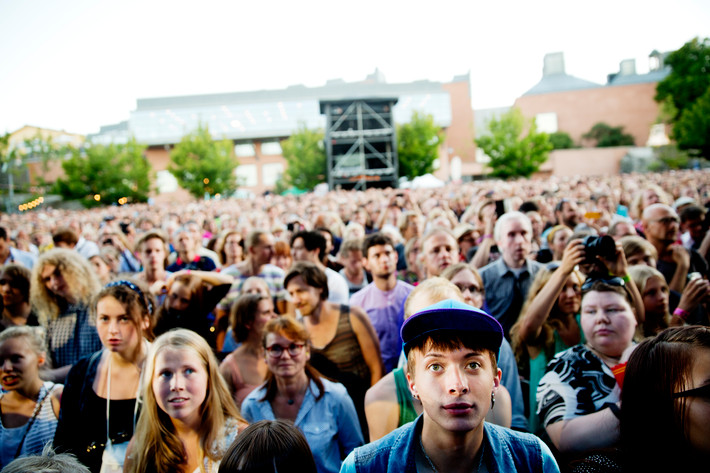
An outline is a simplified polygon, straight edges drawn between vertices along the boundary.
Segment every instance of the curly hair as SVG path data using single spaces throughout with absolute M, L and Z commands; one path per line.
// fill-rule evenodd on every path
M 195 332 L 185 329 L 174 329 L 163 334 L 155 339 L 147 356 L 143 373 L 141 397 L 142 409 L 136 428 L 134 436 L 135 451 L 130 454 L 130 461 L 126 461 L 128 473 L 151 471 L 162 473 L 181 471 L 186 454 L 185 450 L 169 415 L 159 408 L 152 384 L 152 380 L 157 374 L 155 370 L 157 356 L 166 349 L 185 350 L 193 351 L 200 359 L 207 373 L 207 393 L 201 407 L 201 420 L 198 433 L 200 438 L 200 450 L 203 456 L 200 460 L 201 465 L 205 456 L 217 462 L 225 452 L 215 450 L 226 424 L 230 418 L 242 423 L 246 423 L 241 416 L 224 379 L 219 372 L 219 363 L 212 350 L 204 339 Z
M 99 279 L 90 263 L 76 251 L 65 249 L 53 249 L 41 255 L 33 268 L 30 295 L 31 303 L 37 313 L 40 323 L 45 326 L 51 321 L 59 317 L 63 306 L 69 303 L 63 297 L 53 293 L 42 279 L 42 272 L 47 265 L 55 266 L 65 280 L 67 285 L 72 290 L 73 303 L 88 307 L 94 295 L 100 290 L 101 286 Z

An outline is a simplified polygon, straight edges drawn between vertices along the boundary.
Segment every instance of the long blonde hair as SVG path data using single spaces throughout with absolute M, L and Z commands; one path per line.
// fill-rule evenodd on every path
M 647 312 L 643 323 L 638 325 L 636 332 L 635 339 L 639 341 L 647 337 L 654 336 L 659 332 L 669 327 L 671 322 L 671 314 L 667 311 L 660 317 L 656 317 L 652 316 Z M 629 274 L 637 287 L 643 299 L 643 294 L 648 281 L 651 277 L 655 277 L 661 280 L 663 285 L 668 289 L 667 283 L 662 273 L 655 268 L 644 265 L 630 265 L 628 269 Z
M 53 265 L 60 271 L 67 285 L 73 292 L 75 303 L 86 307 L 90 306 L 93 296 L 98 293 L 101 288 L 101 283 L 89 261 L 74 250 L 57 248 L 43 253 L 33 267 L 30 291 L 30 297 L 31 303 L 37 313 L 39 321 L 45 327 L 51 321 L 59 317 L 61 310 L 60 306 L 61 298 L 47 289 L 46 284 L 42 279 L 42 272 L 47 265 Z
M 141 395 L 142 408 L 133 439 L 136 449 L 131 455 L 131 460 L 126 462 L 128 473 L 142 473 L 146 471 L 154 471 L 160 473 L 179 471 L 185 458 L 185 450 L 169 416 L 159 408 L 152 386 L 157 355 L 167 348 L 192 350 L 199 356 L 208 375 L 207 395 L 201 407 L 200 439 L 201 465 L 205 456 L 217 462 L 225 452 L 220 450 L 219 442 L 227 421 L 231 418 L 240 423 L 246 423 L 239 413 L 226 383 L 219 372 L 219 363 L 206 341 L 195 332 L 185 329 L 174 329 L 163 334 L 155 339 L 147 356 L 143 375 Z

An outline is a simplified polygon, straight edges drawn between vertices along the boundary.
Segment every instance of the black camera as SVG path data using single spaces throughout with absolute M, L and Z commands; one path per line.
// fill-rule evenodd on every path
M 599 236 L 589 235 L 582 240 L 585 252 L 585 264 L 591 264 L 597 261 L 596 256 L 599 256 L 604 259 L 611 260 L 615 260 L 616 250 L 615 240 L 609 235 Z

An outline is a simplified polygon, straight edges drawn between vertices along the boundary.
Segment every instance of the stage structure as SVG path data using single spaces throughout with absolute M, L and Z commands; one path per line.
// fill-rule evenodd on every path
M 320 112 L 326 115 L 325 140 L 328 168 L 328 182 L 330 190 L 337 188 L 363 190 L 369 187 L 383 188 L 388 187 L 396 188 L 398 181 L 398 165 L 396 133 L 392 110 L 398 99 L 390 97 L 384 98 L 364 98 L 320 101 Z

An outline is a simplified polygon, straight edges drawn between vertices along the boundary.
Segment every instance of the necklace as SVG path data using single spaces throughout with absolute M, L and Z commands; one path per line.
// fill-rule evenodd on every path
M 438 473 L 438 469 L 437 469 L 424 448 L 421 435 L 419 437 L 419 443 L 421 450 L 431 469 L 434 473 Z M 477 467 L 474 471 L 478 472 L 482 470 L 481 469 L 483 458 L 485 445 L 485 441 L 481 443 L 481 448 L 479 454 L 479 459 Z

